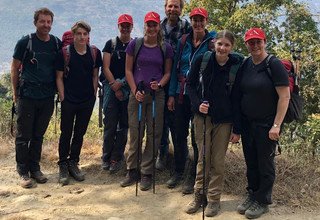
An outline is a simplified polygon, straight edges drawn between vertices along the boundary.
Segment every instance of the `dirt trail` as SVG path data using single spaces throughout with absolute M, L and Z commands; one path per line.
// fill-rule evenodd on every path
M 18 176 L 15 171 L 15 159 L 13 151 L 6 156 L 0 156 L 0 219 L 22 220 L 33 219 L 105 219 L 113 220 L 124 219 L 157 219 L 161 220 L 190 219 L 202 219 L 202 212 L 200 211 L 194 215 L 188 215 L 183 212 L 184 207 L 191 201 L 193 195 L 188 195 L 182 196 L 180 187 L 172 190 L 166 188 L 165 182 L 168 178 L 169 172 L 157 173 L 156 195 L 151 191 L 143 192 L 139 190 L 137 198 L 135 195 L 135 186 L 120 188 L 119 183 L 126 172 L 122 171 L 116 175 L 111 175 L 105 171 L 101 171 L 98 157 L 86 161 L 82 162 L 81 166 L 86 174 L 86 180 L 80 183 L 72 180 L 70 185 L 62 187 L 57 184 L 58 178 L 57 167 L 52 163 L 43 165 L 43 170 L 49 177 L 48 183 L 44 184 L 38 184 L 34 189 L 23 189 L 18 184 Z M 294 211 L 288 207 L 273 205 L 270 209 L 269 213 L 259 219 L 266 220 L 276 219 L 283 220 L 320 219 L 320 212 Z M 221 205 L 221 212 L 214 219 L 223 219 L 227 220 L 232 219 L 247 219 L 236 213 L 235 209 L 241 198 L 230 195 L 223 195 Z

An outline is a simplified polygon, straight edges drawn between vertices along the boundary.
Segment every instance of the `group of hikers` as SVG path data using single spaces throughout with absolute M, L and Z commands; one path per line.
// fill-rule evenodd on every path
M 208 12 L 203 8 L 193 8 L 189 15 L 190 21 L 180 17 L 184 4 L 184 0 L 165 0 L 165 18 L 161 20 L 159 14 L 152 11 L 145 14 L 144 21 L 144 36 L 132 39 L 131 34 L 134 24 L 132 16 L 128 14 L 120 15 L 117 22 L 119 35 L 107 41 L 101 53 L 99 49 L 89 43 L 90 25 L 83 21 L 77 21 L 63 37 L 63 41 L 50 34 L 54 14 L 47 8 L 38 9 L 34 15 L 35 33 L 25 36 L 17 42 L 14 52 L 11 72 L 13 99 L 17 107 L 17 131 L 15 143 L 17 169 L 23 188 L 32 188 L 36 183 L 46 183 L 48 179 L 42 172 L 39 165 L 44 134 L 47 128 L 54 109 L 54 97 L 57 89 L 61 105 L 61 117 L 59 147 L 59 183 L 63 185 L 69 184 L 69 175 L 77 181 L 85 181 L 85 176 L 79 167 L 80 154 L 83 141 L 95 103 L 99 80 L 103 83 L 103 95 L 104 130 L 102 152 L 102 168 L 116 174 L 125 159 L 127 173 L 120 185 L 125 188 L 140 181 L 140 190 L 149 190 L 154 183 L 155 169 L 162 170 L 166 168 L 170 131 L 174 150 L 174 171 L 167 183 L 167 188 L 174 188 L 184 180 L 186 185 L 182 189 L 184 194 L 194 193 L 194 197 L 184 211 L 189 214 L 196 213 L 201 207 L 205 208 L 205 215 L 209 218 L 218 214 L 224 179 L 225 157 L 229 142 L 237 143 L 241 137 L 244 155 L 247 168 L 247 195 L 245 200 L 237 207 L 237 211 L 249 218 L 257 218 L 268 211 L 268 205 L 272 203 L 271 197 L 275 176 L 275 167 L 274 160 L 277 143 L 290 98 L 288 74 L 279 59 L 273 57 L 270 62 L 271 77 L 265 73 L 266 60 L 268 56 L 266 49 L 266 35 L 262 29 L 253 27 L 245 32 L 244 41 L 250 55 L 246 60 L 241 54 L 233 52 L 235 37 L 233 33 L 227 30 L 207 32 Z M 189 170 L 185 170 L 189 153 L 187 141 L 190 127 L 193 152 Z M 146 133 L 145 147 L 141 146 Z M 100 66 L 102 70 L 99 77 Z M 124 153 L 127 144 L 126 155 Z

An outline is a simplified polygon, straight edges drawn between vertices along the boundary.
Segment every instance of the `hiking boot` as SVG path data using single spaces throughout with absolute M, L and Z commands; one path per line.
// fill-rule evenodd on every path
M 165 168 L 166 164 L 166 157 L 161 155 L 158 155 L 155 166 L 157 170 L 162 171 L 164 171 L 166 167 Z
M 171 177 L 166 183 L 168 188 L 175 188 L 182 180 L 182 174 L 176 173 L 174 173 Z
M 59 165 L 59 182 L 62 186 L 70 184 L 69 183 L 69 172 L 67 164 L 63 164 Z
M 31 173 L 30 177 L 36 180 L 37 183 L 43 184 L 47 182 L 48 180 L 48 178 L 39 170 L 40 171 L 31 172 Z
M 182 194 L 186 195 L 187 194 L 192 194 L 194 192 L 195 176 L 193 175 L 188 175 L 188 176 L 182 187 Z
M 201 206 L 202 206 L 203 201 L 204 199 L 204 206 L 208 205 L 207 204 L 207 200 L 205 195 L 201 194 L 199 193 L 201 192 L 196 191 L 194 195 L 194 200 L 191 201 L 187 206 L 185 210 L 186 213 L 188 214 L 192 214 L 198 211 Z
M 69 162 L 68 167 L 69 174 L 77 181 L 84 181 L 85 179 L 85 177 L 84 173 L 82 173 L 78 166 L 79 165 L 75 162 Z
M 110 166 L 110 162 L 108 161 L 102 161 L 102 162 L 101 166 L 103 170 L 109 170 Z
M 208 202 L 208 203 L 205 210 L 205 216 L 208 217 L 212 217 L 217 215 L 220 209 L 220 202 L 218 201 L 214 201 L 216 202 Z
M 24 174 L 20 175 L 20 186 L 24 188 L 32 188 L 34 186 L 34 182 L 33 181 L 30 177 L 29 174 Z
M 132 185 L 137 181 L 139 180 L 139 175 L 137 170 L 135 169 L 129 169 L 127 173 L 125 179 L 120 182 L 120 186 L 122 187 L 126 187 Z
M 260 202 L 254 201 L 250 207 L 245 211 L 245 216 L 249 219 L 253 219 L 258 218 L 263 214 L 269 211 L 268 205 L 259 203 Z
M 117 173 L 121 168 L 122 167 L 122 163 L 120 159 L 120 161 L 111 160 L 110 166 L 109 170 L 111 175 L 112 174 Z
M 150 189 L 152 185 L 152 175 L 150 174 L 148 175 L 142 175 L 140 185 L 140 190 L 142 191 L 146 191 Z
M 244 215 L 247 209 L 251 206 L 254 201 L 252 196 L 250 193 L 243 202 L 237 206 L 237 209 L 238 213 Z

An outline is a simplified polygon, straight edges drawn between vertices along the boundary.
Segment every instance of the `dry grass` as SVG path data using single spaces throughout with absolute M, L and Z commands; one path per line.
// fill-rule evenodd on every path
M 296 208 L 307 209 L 314 209 L 320 206 L 320 166 L 319 160 L 311 160 L 301 159 L 298 155 L 294 156 L 285 154 L 285 152 L 280 156 L 276 157 L 276 181 L 273 194 L 273 201 L 280 205 L 284 205 Z M 246 175 L 245 177 L 246 168 L 242 152 L 241 146 L 231 146 L 227 152 L 226 163 L 226 175 L 224 189 L 225 193 L 235 195 L 242 195 L 245 193 L 246 183 Z M 99 169 L 101 157 L 102 137 L 98 139 L 86 139 L 84 142 L 81 154 L 81 164 L 88 164 L 93 169 Z M 58 160 L 58 141 L 56 142 L 46 142 L 43 148 L 42 163 L 45 167 L 55 167 Z M 14 151 L 13 142 L 12 140 L 0 140 L 0 157 L 3 158 Z M 169 176 L 169 171 L 158 176 L 160 182 L 165 183 L 165 182 Z

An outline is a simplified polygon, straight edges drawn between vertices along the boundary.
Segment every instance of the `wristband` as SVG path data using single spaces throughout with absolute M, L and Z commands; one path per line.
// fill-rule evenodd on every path
M 157 85 L 160 90 L 162 87 L 162 86 L 159 82 Z

